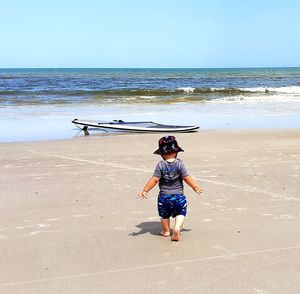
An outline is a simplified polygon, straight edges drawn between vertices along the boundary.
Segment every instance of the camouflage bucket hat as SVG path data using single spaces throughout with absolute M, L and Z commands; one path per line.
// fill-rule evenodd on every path
M 175 137 L 173 136 L 165 136 L 160 139 L 158 143 L 159 147 L 154 153 L 159 155 L 168 154 L 176 152 L 184 152 L 184 150 L 180 147 L 179 147 Z

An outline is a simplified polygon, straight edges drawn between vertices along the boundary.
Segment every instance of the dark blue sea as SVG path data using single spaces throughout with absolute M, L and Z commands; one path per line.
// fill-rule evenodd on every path
M 242 68 L 240 69 L 0 69 L 0 101 L 1 121 L 4 128 L 0 133 L 0 141 L 22 141 L 67 138 L 74 136 L 74 129 L 70 121 L 74 118 L 95 119 L 104 120 L 121 119 L 129 121 L 144 120 L 157 121 L 161 123 L 178 124 L 199 124 L 202 129 L 251 128 L 300 128 L 300 68 Z

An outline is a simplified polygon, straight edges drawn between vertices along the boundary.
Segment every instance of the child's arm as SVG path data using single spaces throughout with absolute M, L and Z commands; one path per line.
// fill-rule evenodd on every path
M 182 179 L 193 189 L 193 190 L 199 194 L 202 193 L 202 189 L 201 188 L 191 176 L 187 176 Z
M 142 192 L 138 193 L 138 197 L 143 198 L 147 198 L 147 193 L 159 182 L 159 178 L 154 176 L 152 176 L 146 184 L 143 189 Z

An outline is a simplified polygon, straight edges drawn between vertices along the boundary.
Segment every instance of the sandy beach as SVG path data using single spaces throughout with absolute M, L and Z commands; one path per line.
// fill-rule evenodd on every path
M 42 294 L 132 293 L 253 293 L 300 293 L 300 236 L 299 231 L 300 207 L 300 129 L 289 130 L 226 131 L 202 131 L 195 133 L 175 135 L 185 152 L 180 155 L 191 173 L 203 187 L 203 193 L 200 197 L 187 186 L 185 191 L 189 202 L 188 213 L 180 242 L 171 242 L 169 238 L 159 237 L 160 225 L 156 207 L 157 187 L 152 191 L 148 200 L 137 199 L 136 195 L 151 175 L 159 157 L 152 154 L 156 147 L 161 134 L 135 134 L 87 137 L 53 141 L 0 144 L 0 194 L 0 294 Z

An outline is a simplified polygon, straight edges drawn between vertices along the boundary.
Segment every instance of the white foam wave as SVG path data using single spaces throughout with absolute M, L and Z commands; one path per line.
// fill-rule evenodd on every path
M 196 88 L 190 87 L 181 87 L 177 89 L 182 90 L 185 92 L 189 93 L 193 93 L 195 89 Z
M 287 86 L 283 87 L 259 87 L 237 88 L 238 90 L 256 93 L 257 92 L 266 93 L 271 92 L 269 93 L 289 94 L 300 95 L 300 86 Z M 187 93 L 193 93 L 195 89 L 196 88 L 190 87 L 181 87 L 177 90 L 182 90 Z M 223 87 L 211 87 L 210 90 L 213 91 L 218 91 L 227 90 L 227 88 Z
M 143 95 L 145 96 L 138 96 L 138 98 L 145 99 L 153 99 L 157 97 L 155 96 L 149 96 Z
M 245 88 L 239 88 L 242 90 L 252 92 L 268 92 L 284 94 L 289 94 L 300 95 L 300 86 L 287 86 L 285 87 L 263 87 Z
M 232 96 L 228 96 L 220 98 L 210 100 L 209 103 L 235 103 L 242 104 L 246 103 L 250 104 L 261 103 L 295 103 L 299 104 L 300 100 L 300 95 L 296 96 L 291 94 L 287 95 L 278 94 L 272 95 L 266 95 L 262 94 L 262 95 L 257 94 L 259 95 L 248 96 L 242 95 Z

